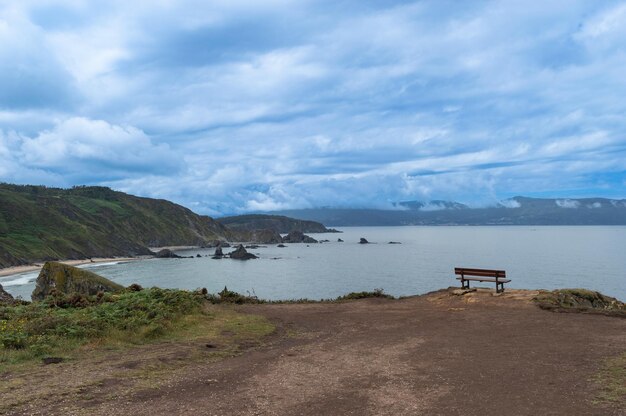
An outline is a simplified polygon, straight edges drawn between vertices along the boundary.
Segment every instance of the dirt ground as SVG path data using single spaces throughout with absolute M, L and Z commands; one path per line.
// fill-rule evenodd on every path
M 309 304 L 249 305 L 237 307 L 241 311 L 265 316 L 277 325 L 279 331 L 260 346 L 251 345 L 239 356 L 217 360 L 197 356 L 189 363 L 190 351 L 206 348 L 206 344 L 167 345 L 159 350 L 170 358 L 154 383 L 133 383 L 129 374 L 115 373 L 115 377 L 87 383 L 71 393 L 59 392 L 43 401 L 23 403 L 6 414 L 164 415 L 604 415 L 626 415 L 626 403 L 597 403 L 596 398 L 601 387 L 594 378 L 606 360 L 626 352 L 626 319 L 596 315 L 547 312 L 530 303 L 533 291 L 508 291 L 502 296 L 492 296 L 492 291 L 480 291 L 459 297 L 444 291 L 428 295 L 397 300 L 373 299 L 334 303 Z M 133 369 L 142 355 L 149 356 L 155 352 L 153 345 L 144 353 L 111 356 L 90 366 L 65 363 L 47 367 L 31 377 L 32 387 L 58 377 L 78 378 L 103 371 L 114 363 L 115 367 Z M 9 374 L 1 382 L 15 382 Z

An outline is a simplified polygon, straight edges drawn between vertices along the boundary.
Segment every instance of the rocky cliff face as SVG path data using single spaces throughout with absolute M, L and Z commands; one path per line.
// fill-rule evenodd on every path
M 12 296 L 3 289 L 2 285 L 0 285 L 0 304 L 5 303 L 12 303 L 14 299 Z
M 114 292 L 123 290 L 124 287 L 92 272 L 86 270 L 56 262 L 46 262 L 39 275 L 36 282 L 36 287 L 31 295 L 33 300 L 42 300 L 51 293 L 53 289 L 65 294 L 76 293 L 87 295 L 94 295 L 101 291 L 106 292 Z

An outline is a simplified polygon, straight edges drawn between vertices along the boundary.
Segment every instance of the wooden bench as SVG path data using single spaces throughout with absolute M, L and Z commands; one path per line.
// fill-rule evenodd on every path
M 506 272 L 503 270 L 477 269 L 463 268 L 455 268 L 455 275 L 460 275 L 456 279 L 461 281 L 462 287 L 469 289 L 470 285 L 469 281 L 490 282 L 495 282 L 496 286 L 496 293 L 504 292 L 504 283 L 508 283 L 512 280 L 506 278 Z

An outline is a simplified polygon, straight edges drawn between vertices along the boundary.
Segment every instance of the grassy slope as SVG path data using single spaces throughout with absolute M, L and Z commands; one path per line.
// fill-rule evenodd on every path
M 101 187 L 92 187 L 61 189 L 0 184 L 0 267 L 4 267 L 46 260 L 150 254 L 146 247 L 169 245 L 195 245 L 219 238 L 229 238 L 230 231 L 209 217 L 198 215 L 183 207 L 167 201 L 137 197 Z
M 273 215 L 252 214 L 220 218 L 216 220 L 234 230 L 240 230 L 247 231 L 263 229 L 271 229 L 281 233 L 288 233 L 295 230 L 305 233 L 324 233 L 330 231 L 322 224 L 314 221 L 310 221 L 291 218 L 283 216 Z

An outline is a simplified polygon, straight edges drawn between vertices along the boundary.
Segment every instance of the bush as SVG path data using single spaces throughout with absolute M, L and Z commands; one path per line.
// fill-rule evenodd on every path
M 353 292 L 347 294 L 343 296 L 339 296 L 336 300 L 340 301 L 345 300 L 352 300 L 368 298 L 382 298 L 393 299 L 393 296 L 384 293 L 384 291 L 381 287 L 373 291 Z
M 226 286 L 224 289 L 216 295 L 207 293 L 203 291 L 199 293 L 205 293 L 204 297 L 212 303 L 216 304 L 223 303 L 246 304 L 254 304 L 265 303 L 261 300 L 254 296 L 249 296 L 243 295 L 233 291 L 228 290 Z

